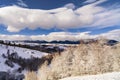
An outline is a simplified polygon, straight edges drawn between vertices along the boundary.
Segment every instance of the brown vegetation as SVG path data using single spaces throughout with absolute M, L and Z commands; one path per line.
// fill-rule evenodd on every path
M 97 42 L 86 44 L 81 44 L 76 48 L 71 48 L 71 47 L 66 51 L 62 53 L 59 55 L 54 55 L 52 60 L 51 64 L 48 65 L 48 62 L 45 62 L 39 70 L 37 76 L 38 76 L 38 80 L 59 80 L 59 79 L 71 76 L 89 75 L 96 74 L 105 73 L 107 72 L 120 71 L 120 44 L 118 44 L 114 46 L 110 46 L 104 45 L 104 42 L 100 41 L 98 42 Z
M 35 72 L 27 72 L 25 76 L 25 80 L 38 80 L 37 75 Z

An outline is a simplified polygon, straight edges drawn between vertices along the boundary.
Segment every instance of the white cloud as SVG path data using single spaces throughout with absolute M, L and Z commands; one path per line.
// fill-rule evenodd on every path
M 24 0 L 18 0 L 17 5 L 18 5 L 22 7 L 27 7 L 29 6 L 22 1 Z
M 29 40 L 32 39 L 28 36 L 22 35 L 6 35 L 0 34 L 0 40 Z
M 98 0 L 87 0 L 83 3 L 92 3 L 96 1 Z
M 66 4 L 65 7 L 67 7 L 69 9 L 75 9 L 76 6 L 72 3 L 68 3 L 70 4 Z
M 105 12 L 96 14 L 95 16 L 96 20 L 97 21 L 90 26 L 96 26 L 100 28 L 102 28 L 108 26 L 119 26 L 120 24 L 120 20 L 119 22 L 120 16 L 119 12 L 120 14 L 120 8 L 116 8 L 115 10 L 108 10 L 110 11 L 106 10 Z M 114 15 L 113 16 L 113 14 L 114 14 Z M 98 19 L 97 20 L 97 18 L 98 18 Z
M 104 33 L 99 36 L 103 36 L 108 39 L 112 39 L 120 41 L 120 29 L 116 29 L 116 30 L 109 31 L 108 33 Z
M 21 35 L 4 35 L 0 34 L 0 39 L 5 40 L 44 40 L 48 41 L 59 40 L 57 41 L 62 40 L 62 41 L 67 40 L 71 40 L 75 41 L 83 39 L 92 39 L 102 37 L 104 37 L 108 39 L 111 39 L 120 41 L 120 29 L 115 29 L 117 30 L 114 30 L 104 33 L 96 35 L 89 34 L 92 32 L 87 31 L 89 32 L 81 32 L 77 33 L 65 32 L 53 32 L 46 35 L 42 34 L 44 35 L 33 35 L 29 36 Z
M 118 25 L 120 25 L 120 8 L 114 8 L 110 9 L 104 8 L 100 6 L 97 5 L 100 4 L 108 0 L 100 0 L 93 3 L 86 5 L 85 5 L 74 10 L 74 4 L 70 3 L 66 5 L 63 7 L 55 9 L 49 10 L 33 9 L 23 8 L 16 6 L 9 6 L 0 8 L 0 24 L 4 24 L 9 32 L 18 32 L 26 28 L 31 29 L 38 29 L 36 28 L 49 29 L 55 27 L 61 29 L 70 29 L 86 27 L 100 28 L 113 26 Z

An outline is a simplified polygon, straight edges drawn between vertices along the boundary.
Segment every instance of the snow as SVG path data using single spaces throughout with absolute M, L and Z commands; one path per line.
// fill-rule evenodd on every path
M 108 73 L 96 75 L 90 75 L 84 76 L 70 77 L 62 79 L 59 80 L 120 80 L 120 72 L 111 72 L 113 73 Z
M 13 71 L 19 68 L 20 66 L 19 65 L 14 63 L 14 67 L 12 68 L 5 64 L 5 60 L 6 62 L 7 58 L 5 58 L 1 55 L 4 55 L 2 54 L 7 55 L 8 49 L 10 53 L 10 54 L 14 52 L 16 52 L 20 58 L 21 57 L 27 59 L 32 57 L 41 58 L 41 57 L 46 55 L 49 53 L 39 52 L 41 51 L 32 50 L 24 48 L 15 47 L 11 46 L 8 46 L 0 44 L 0 71 L 6 71 L 4 72 Z
M 0 55 L 0 71 L 4 71 L 2 72 L 6 71 L 4 72 L 11 71 L 18 69 L 20 66 L 14 63 L 14 68 L 12 68 L 6 65 L 5 62 L 7 60 Z
M 47 55 L 48 53 L 38 51 L 34 50 L 32 50 L 24 48 L 15 47 L 3 45 L 1 45 L 0 48 L 0 53 L 1 51 L 0 55 L 3 54 L 7 54 L 8 49 L 10 52 L 11 53 L 17 52 L 19 54 L 17 55 L 23 58 L 31 58 L 32 56 L 35 57 L 41 58 L 43 56 Z

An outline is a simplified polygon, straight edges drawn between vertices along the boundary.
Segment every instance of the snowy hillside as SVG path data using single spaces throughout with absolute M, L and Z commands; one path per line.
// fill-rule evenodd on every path
M 2 71 L 6 72 L 10 70 L 11 71 L 18 69 L 20 66 L 16 64 L 14 64 L 14 68 L 12 68 L 5 64 L 6 59 L 4 58 L 0 55 L 0 71 Z
M 71 77 L 63 79 L 59 79 L 62 80 L 120 80 L 120 72 L 112 72 L 114 73 L 109 73 L 97 75 L 86 76 L 78 77 L 80 76 L 76 77 Z
M 47 55 L 47 53 L 42 52 L 34 50 L 33 50 L 22 48 L 9 46 L 0 44 L 0 71 L 4 71 L 5 72 L 9 71 L 13 71 L 19 68 L 21 66 L 17 65 L 19 64 L 13 63 L 13 66 L 11 67 L 5 64 L 8 59 L 7 60 L 6 56 L 12 54 L 13 53 L 17 53 L 18 56 L 25 59 L 29 59 L 33 57 L 37 58 L 41 58 L 43 56 Z M 10 63 L 9 60 L 8 63 Z

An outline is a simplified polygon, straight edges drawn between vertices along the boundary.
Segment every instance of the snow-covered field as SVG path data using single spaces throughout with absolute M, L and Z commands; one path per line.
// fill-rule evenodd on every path
M 120 80 L 120 72 L 113 72 L 111 73 L 102 74 L 96 75 L 89 75 L 91 76 L 87 75 L 89 76 L 84 76 L 72 77 L 61 79 L 59 80 Z
M 11 71 L 18 69 L 20 66 L 14 63 L 14 67 L 12 68 L 5 64 L 5 61 L 8 59 L 3 57 L 3 54 L 6 55 L 7 55 L 7 54 L 9 50 L 9 54 L 17 52 L 15 53 L 17 53 L 19 57 L 27 59 L 33 57 L 41 58 L 43 56 L 47 55 L 47 53 L 42 52 L 34 50 L 27 49 L 23 48 L 16 47 L 8 46 L 0 44 L 0 71 L 6 71 L 4 72 Z

